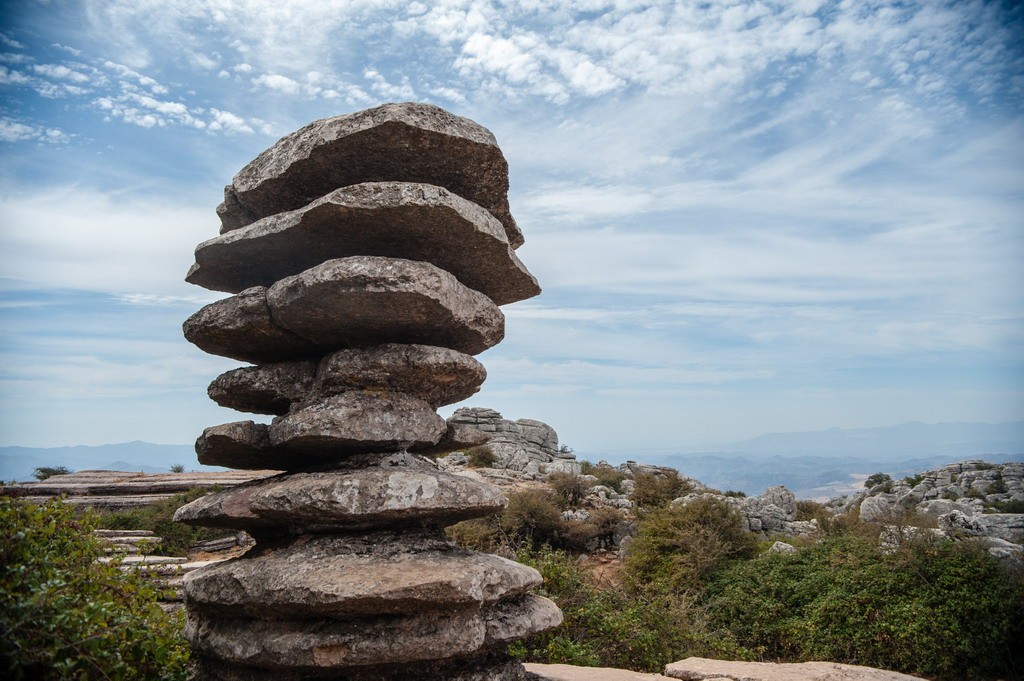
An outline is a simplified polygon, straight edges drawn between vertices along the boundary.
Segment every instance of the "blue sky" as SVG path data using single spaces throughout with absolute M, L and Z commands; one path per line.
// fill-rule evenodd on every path
M 204 355 L 181 338 L 180 322 L 217 295 L 183 283 L 195 244 L 217 233 L 215 208 L 231 175 L 277 138 L 312 120 L 392 101 L 430 101 L 492 129 L 511 164 L 511 207 L 528 240 L 518 253 L 545 288 L 541 297 L 507 307 L 506 342 L 480 356 L 490 373 L 482 392 L 467 403 L 550 423 L 566 443 L 587 454 L 645 454 L 781 431 L 894 425 L 908 420 L 997 422 L 1024 419 L 1024 15 L 1016 3 L 925 1 L 660 2 L 451 0 L 442 2 L 233 0 L 28 0 L 5 3 L 0 38 L 0 444 L 47 446 L 128 441 L 188 443 L 207 425 L 243 418 L 206 400 L 206 383 L 237 363 Z

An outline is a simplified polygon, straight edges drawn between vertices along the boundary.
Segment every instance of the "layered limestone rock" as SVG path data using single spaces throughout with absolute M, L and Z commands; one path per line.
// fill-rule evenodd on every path
M 503 418 L 499 412 L 488 408 L 459 408 L 448 420 L 448 424 L 471 427 L 491 435 L 488 446 L 495 456 L 495 467 L 524 473 L 528 477 L 541 477 L 558 471 L 579 475 L 581 468 L 572 452 L 559 447 L 558 437 L 553 428 L 543 422 L 527 419 L 512 421 Z
M 455 548 L 445 539 L 444 526 L 500 511 L 506 502 L 499 490 L 483 482 L 446 473 L 427 457 L 486 443 L 489 434 L 462 422 L 444 422 L 435 409 L 474 395 L 487 375 L 474 356 L 502 340 L 505 319 L 497 306 L 536 295 L 540 288 L 512 250 L 523 241 L 507 207 L 507 166 L 490 132 L 430 105 L 398 104 L 316 122 L 281 140 L 236 175 L 221 207 L 222 235 L 199 245 L 188 281 L 234 295 L 202 308 L 183 324 L 186 338 L 207 352 L 255 364 L 226 372 L 209 384 L 208 395 L 221 406 L 274 417 L 270 423 L 241 421 L 208 427 L 196 442 L 201 463 L 285 472 L 200 498 L 178 510 L 174 519 L 199 526 L 245 530 L 258 541 L 244 556 L 190 573 L 183 582 L 189 615 L 187 633 L 206 679 L 521 679 L 526 672 L 504 652 L 510 641 L 559 625 L 562 615 L 552 602 L 529 592 L 541 584 L 538 571 L 498 557 Z M 539 422 L 522 422 L 518 427 L 536 448 L 558 447 L 555 433 Z

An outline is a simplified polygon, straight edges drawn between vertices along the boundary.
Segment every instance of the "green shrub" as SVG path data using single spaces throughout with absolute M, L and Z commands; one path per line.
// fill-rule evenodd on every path
M 172 522 L 173 513 L 181 506 L 214 491 L 210 488 L 195 488 L 188 491 L 153 503 L 146 506 L 122 511 L 101 513 L 96 520 L 97 526 L 104 529 L 134 529 L 151 531 L 164 540 L 157 548 L 160 554 L 174 556 L 187 556 L 189 547 L 199 542 L 226 536 L 232 532 L 222 529 L 192 527 L 182 523 Z
M 38 480 L 42 481 L 57 475 L 65 475 L 73 472 L 65 466 L 56 466 L 54 467 L 48 466 L 34 468 L 33 476 Z
M 892 482 L 892 478 L 887 474 L 879 472 L 871 475 L 865 480 L 864 485 L 865 488 L 870 489 L 876 486 Z
M 478 468 L 491 467 L 497 461 L 497 457 L 491 448 L 485 444 L 480 446 L 472 447 L 464 452 L 468 458 L 467 466 L 471 468 Z
M 832 517 L 823 504 L 810 500 L 798 500 L 796 503 L 797 510 L 796 511 L 795 520 L 800 521 L 818 520 L 819 526 L 823 520 Z
M 507 540 L 517 546 L 524 542 L 536 546 L 546 544 L 558 546 L 562 540 L 566 524 L 562 518 L 557 496 L 552 492 L 545 490 L 519 490 L 508 494 L 508 505 L 500 517 L 499 525 Z
M 912 488 L 917 486 L 919 484 L 924 480 L 924 475 L 922 474 L 912 476 L 908 476 L 903 479 L 904 482 Z
M 629 477 L 625 473 L 609 465 L 599 465 L 592 468 L 589 474 L 595 476 L 598 480 L 598 484 L 603 485 L 613 490 L 617 493 L 622 493 L 621 483 Z
M 732 490 L 731 489 L 724 492 L 723 495 L 727 497 L 740 498 L 744 498 L 748 495 L 745 492 Z
M 648 514 L 640 521 L 637 535 L 630 544 L 625 566 L 625 577 L 636 588 L 655 587 L 678 593 L 688 593 L 699 589 L 703 580 L 729 560 L 751 556 L 755 552 L 757 543 L 754 535 L 747 531 L 738 512 L 724 501 L 714 498 L 702 498 L 683 505 L 663 507 Z
M 561 508 L 576 508 L 582 503 L 588 487 L 581 476 L 564 472 L 555 472 L 548 476 L 547 483 L 554 491 L 561 503 Z
M 948 679 L 1006 676 L 1017 678 L 1024 670 L 1024 651 L 1019 644 L 1024 637 L 1024 585 L 1019 576 L 1010 576 L 980 548 L 970 544 L 907 542 L 895 553 L 887 556 L 873 543 L 846 533 L 809 546 L 794 555 L 766 553 L 753 560 L 734 562 L 713 575 L 704 602 L 720 633 L 751 657 L 794 661 L 825 660 L 871 666 Z
M 691 623 L 692 617 L 683 602 L 661 595 L 642 597 L 617 589 L 597 589 L 585 580 L 577 559 L 563 552 L 544 547 L 536 551 L 526 550 L 519 552 L 518 560 L 539 570 L 545 581 L 539 592 L 555 601 L 563 611 L 564 621 L 560 627 L 515 644 L 511 652 L 528 661 L 608 667 L 658 673 L 669 662 L 689 656 L 695 636 Z
M 641 473 L 634 477 L 635 486 L 630 498 L 639 509 L 648 511 L 665 506 L 675 499 L 693 490 L 691 482 L 680 477 L 676 471 L 665 474 Z
M 40 506 L 0 497 L 0 631 L 0 667 L 8 679 L 186 679 L 189 651 L 181 633 L 182 619 L 169 617 L 158 607 L 156 590 L 137 574 L 123 572 L 115 565 L 96 562 L 103 552 L 100 542 L 91 535 L 92 516 L 76 517 L 72 508 L 56 500 Z
M 987 491 L 987 494 L 1004 494 L 1009 491 L 1001 474 L 998 474 L 992 485 L 990 485 Z
M 1024 514 L 1024 501 L 1018 500 L 1005 500 L 1007 501 L 997 502 L 992 505 L 991 510 L 1000 513 L 1011 513 Z
M 185 472 L 185 466 L 182 464 L 175 464 L 169 467 L 170 472 L 175 473 L 181 473 Z

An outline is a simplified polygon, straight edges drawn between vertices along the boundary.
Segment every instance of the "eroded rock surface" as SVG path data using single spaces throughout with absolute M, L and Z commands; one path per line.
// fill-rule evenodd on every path
M 199 678 L 231 680 L 333 678 L 351 681 L 422 678 L 450 681 L 514 681 L 527 674 L 506 652 L 509 642 L 560 624 L 562 614 L 550 600 L 528 593 L 541 583 L 537 571 L 502 558 L 456 549 L 445 539 L 444 526 L 500 511 L 507 501 L 498 489 L 482 481 L 445 472 L 427 457 L 485 443 L 491 435 L 467 424 L 446 422 L 435 410 L 476 393 L 487 373 L 473 356 L 500 342 L 505 332 L 499 305 L 537 295 L 539 287 L 512 250 L 523 241 L 507 207 L 507 168 L 490 132 L 430 105 L 405 103 L 315 122 L 278 142 L 237 174 L 219 210 L 225 233 L 200 245 L 188 281 L 237 294 L 202 308 L 184 324 L 185 336 L 203 350 L 255 364 L 223 373 L 210 384 L 209 396 L 224 407 L 276 416 L 270 424 L 242 421 L 207 428 L 195 445 L 201 462 L 244 469 L 273 469 L 287 472 L 203 497 L 179 509 L 174 520 L 200 526 L 247 530 L 257 542 L 243 557 L 191 572 L 183 582 L 189 617 L 186 632 L 199 664 Z M 538 422 L 522 422 L 522 433 L 539 448 L 557 442 L 554 432 Z

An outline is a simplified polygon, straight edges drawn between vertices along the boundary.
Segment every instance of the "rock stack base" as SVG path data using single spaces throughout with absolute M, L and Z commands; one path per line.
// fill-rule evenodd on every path
M 201 498 L 177 511 L 175 520 L 201 526 L 247 530 L 258 542 L 246 555 L 190 573 L 184 583 L 188 614 L 187 634 L 206 679 L 234 680 L 331 678 L 355 681 L 389 679 L 508 680 L 526 678 L 525 670 L 505 653 L 508 643 L 561 623 L 561 613 L 551 601 L 531 593 L 542 581 L 537 571 L 506 559 L 456 548 L 445 539 L 444 526 L 500 511 L 506 502 L 496 487 L 440 471 L 430 457 L 486 442 L 488 436 L 466 425 L 447 424 L 435 410 L 474 395 L 487 374 L 474 356 L 502 340 L 505 320 L 498 306 L 539 294 L 537 283 L 513 252 L 523 240 L 507 204 L 507 165 L 489 130 L 430 105 L 394 104 L 313 123 L 279 141 L 243 169 L 225 191 L 221 235 L 199 245 L 188 281 L 233 294 L 200 310 L 183 324 L 186 338 L 207 352 L 253 363 L 215 378 L 208 395 L 224 407 L 275 417 L 268 423 L 240 421 L 207 428 L 196 443 L 200 462 L 213 465 L 286 471 Z

